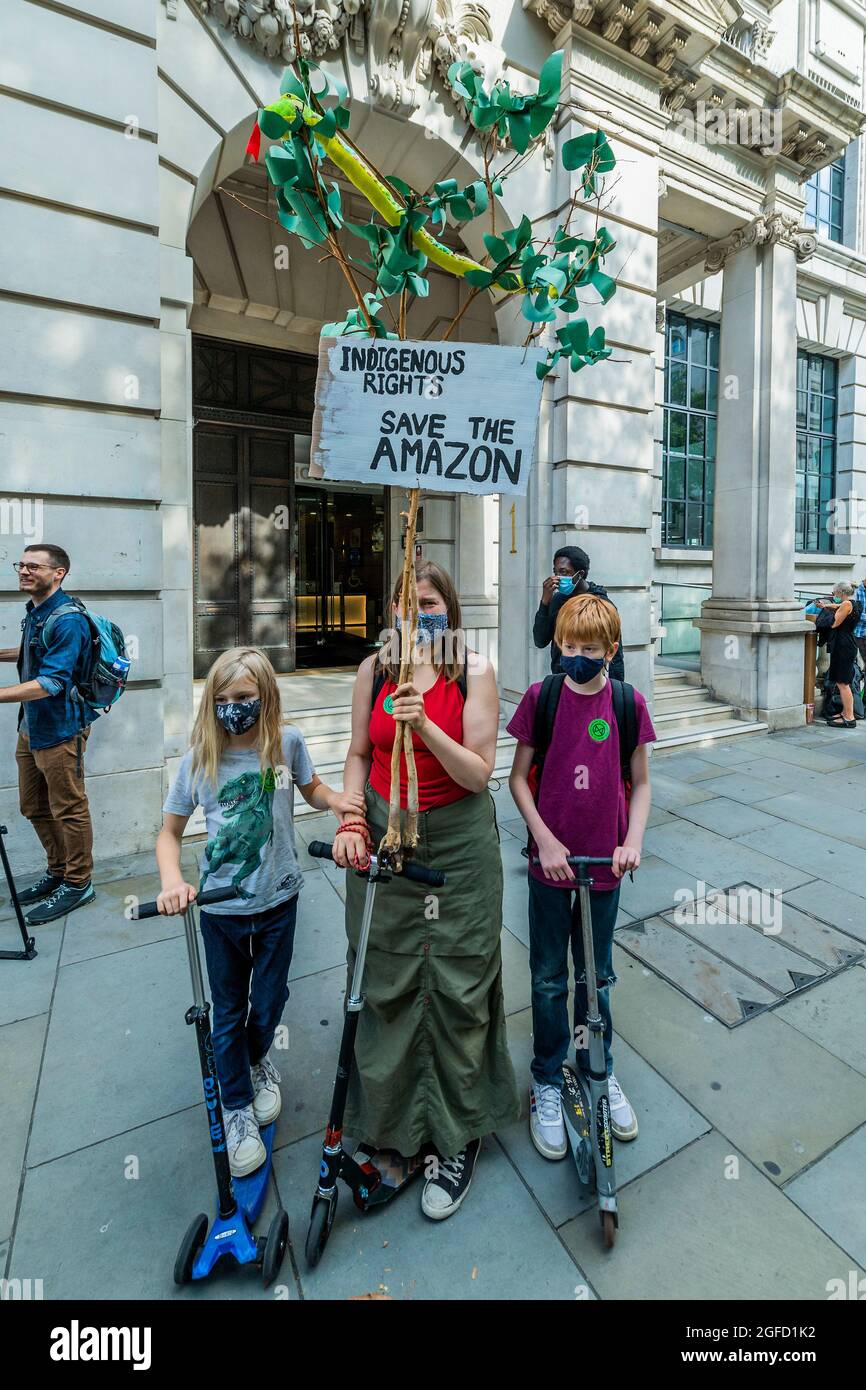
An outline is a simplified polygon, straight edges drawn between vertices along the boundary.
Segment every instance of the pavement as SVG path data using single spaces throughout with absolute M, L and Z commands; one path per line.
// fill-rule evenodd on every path
M 126 920 L 127 900 L 153 898 L 158 886 L 150 854 L 100 863 L 94 904 L 36 932 L 39 956 L 30 963 L 0 961 L 0 1274 L 39 1281 L 45 1299 L 339 1299 L 374 1295 L 396 1299 L 828 1299 L 832 1290 L 855 1288 L 866 1267 L 866 735 L 817 727 L 717 741 L 652 758 L 654 801 L 641 870 L 622 890 L 613 998 L 615 1069 L 639 1116 L 640 1138 L 616 1149 L 621 1224 L 615 1249 L 604 1250 L 594 1201 L 580 1188 L 572 1162 L 547 1163 L 531 1147 L 526 1116 L 531 1033 L 523 828 L 504 781 L 494 790 L 505 874 L 502 946 L 509 1039 L 524 1104 L 522 1121 L 485 1139 L 471 1193 L 454 1219 L 432 1224 L 420 1212 L 420 1182 L 378 1211 L 362 1217 L 343 1191 L 329 1247 L 315 1272 L 304 1267 L 303 1247 L 338 1048 L 345 983 L 342 872 L 309 856 L 304 845 L 330 835 L 329 818 L 307 817 L 297 823 L 305 879 L 285 1016 L 287 1049 L 277 1054 L 284 1080 L 274 1159 L 275 1186 L 290 1218 L 290 1245 L 278 1283 L 266 1292 L 254 1270 L 225 1269 L 204 1284 L 176 1290 L 171 1272 L 180 1238 L 196 1212 L 212 1210 L 213 1182 L 193 1035 L 182 1021 L 191 992 L 180 919 Z M 0 947 L 14 949 L 18 937 L 7 901 L 0 905 Z M 273 1183 L 258 1229 L 264 1230 L 277 1201 Z M 195 846 L 183 850 L 192 872 Z

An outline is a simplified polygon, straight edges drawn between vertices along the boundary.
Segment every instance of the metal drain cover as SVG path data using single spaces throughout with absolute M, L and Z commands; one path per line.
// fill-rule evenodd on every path
M 802 989 L 807 988 L 863 958 L 866 951 L 858 941 L 802 911 L 785 905 L 779 895 L 772 895 L 746 882 L 724 891 L 715 891 L 639 922 L 626 923 L 616 931 L 616 940 L 625 951 L 676 987 L 728 1027 L 734 1027 L 766 1011 Z

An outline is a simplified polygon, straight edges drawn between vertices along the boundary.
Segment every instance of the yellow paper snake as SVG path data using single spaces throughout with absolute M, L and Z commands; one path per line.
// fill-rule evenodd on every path
M 397 226 L 405 209 L 389 188 L 356 150 L 349 145 L 337 130 L 329 139 L 314 130 L 323 117 L 295 95 L 288 94 L 264 108 L 280 115 L 288 121 L 293 121 L 299 113 L 304 123 L 311 128 L 325 153 L 388 224 Z M 413 244 L 441 269 L 461 277 L 471 270 L 485 272 L 486 268 L 471 258 L 457 253 L 441 243 L 422 227 L 412 232 Z

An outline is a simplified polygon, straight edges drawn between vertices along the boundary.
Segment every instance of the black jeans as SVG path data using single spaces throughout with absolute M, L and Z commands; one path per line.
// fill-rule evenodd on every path
M 292 958 L 298 900 L 297 895 L 267 911 L 251 914 L 228 914 L 200 911 L 200 921 L 213 1007 L 213 1043 L 223 1107 L 234 1110 L 250 1105 L 254 1097 L 249 1069 L 267 1054 L 289 995 L 287 980 Z
M 579 894 L 574 890 L 547 885 L 528 875 L 531 989 L 534 1052 L 531 1068 L 532 1077 L 540 1084 L 562 1085 L 562 1068 L 571 1040 L 568 1011 L 568 954 L 570 942 L 575 972 L 574 1029 L 586 1024 L 587 998 Z M 612 1025 L 609 995 L 616 978 L 612 963 L 612 946 L 620 891 L 619 887 L 610 891 L 590 891 L 593 942 L 598 990 L 599 1011 L 604 1024 L 604 1045 L 608 1076 L 613 1070 L 611 1053 Z M 589 1050 L 576 1046 L 575 1057 L 580 1070 L 589 1071 Z

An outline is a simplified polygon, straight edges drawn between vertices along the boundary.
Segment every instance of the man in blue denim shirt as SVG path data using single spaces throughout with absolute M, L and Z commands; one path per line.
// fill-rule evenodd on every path
M 47 870 L 36 883 L 19 894 L 22 904 L 38 904 L 27 915 L 28 925 L 38 925 L 62 916 L 92 900 L 92 824 L 85 790 L 82 752 L 90 727 L 83 727 L 70 691 L 90 639 L 86 619 L 74 613 L 56 619 L 46 645 L 41 629 L 52 612 L 69 601 L 61 586 L 70 566 L 69 555 L 59 546 L 39 543 L 25 547 L 24 559 L 16 565 L 20 591 L 28 597 L 21 648 L 0 650 L 0 660 L 17 661 L 20 684 L 0 688 L 0 703 L 20 703 L 16 760 L 18 767 L 20 810 L 33 826 L 47 854 Z

